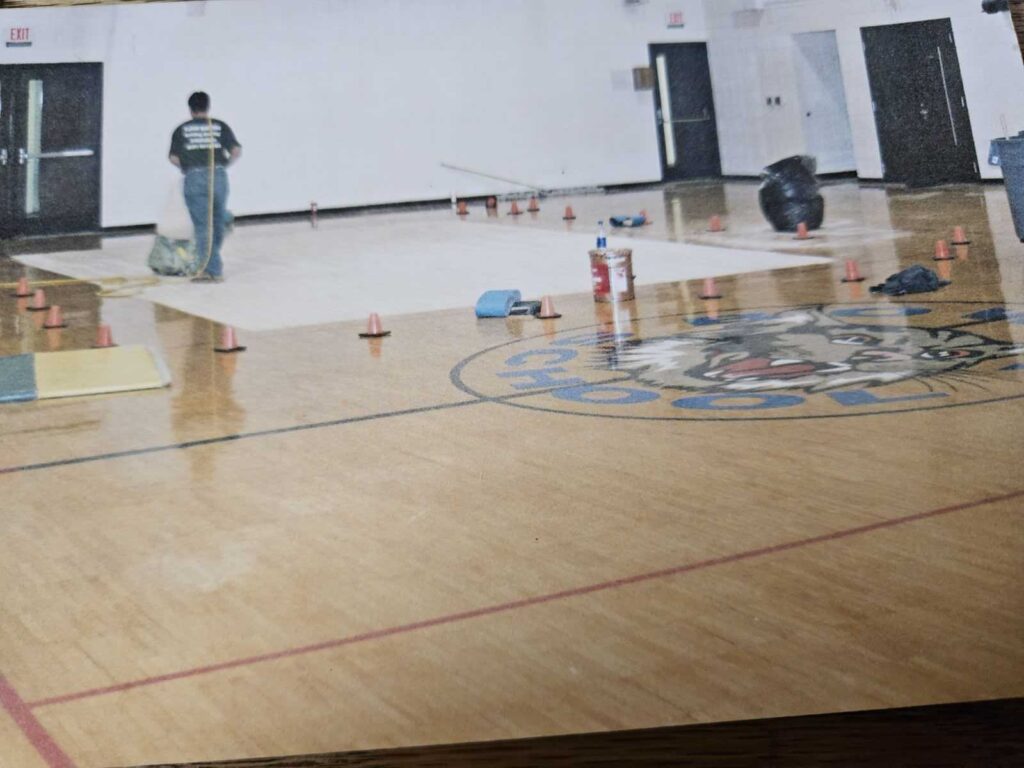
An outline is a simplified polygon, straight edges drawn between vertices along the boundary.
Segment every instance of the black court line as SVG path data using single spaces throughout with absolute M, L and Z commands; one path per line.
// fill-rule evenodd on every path
M 325 428 L 388 418 L 457 408 L 490 401 L 482 398 L 451 403 L 336 419 L 322 422 L 318 422 L 201 439 L 173 444 L 169 444 L 97 454 L 23 465 L 0 468 L 0 475 L 17 473 L 149 454 L 177 450 L 182 450 L 216 444 Z
M 330 420 L 326 421 L 199 439 L 185 442 L 103 453 L 0 468 L 0 475 L 10 474 L 124 458 L 176 450 L 183 450 L 217 444 L 347 425 L 410 415 L 450 410 L 485 403 L 504 403 L 511 400 L 545 394 L 570 387 L 551 387 L 494 397 L 480 395 L 468 400 Z M 602 385 L 616 383 L 624 380 L 620 377 L 615 379 L 596 383 Z

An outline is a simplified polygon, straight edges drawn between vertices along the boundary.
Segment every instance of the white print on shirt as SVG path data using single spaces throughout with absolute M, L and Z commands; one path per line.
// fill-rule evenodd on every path
M 220 124 L 212 123 L 213 136 L 211 137 L 210 130 L 210 126 L 204 124 L 198 125 L 189 124 L 183 127 L 183 131 L 186 151 L 200 150 L 213 148 L 218 149 L 223 149 L 220 141 L 220 137 L 222 129 Z

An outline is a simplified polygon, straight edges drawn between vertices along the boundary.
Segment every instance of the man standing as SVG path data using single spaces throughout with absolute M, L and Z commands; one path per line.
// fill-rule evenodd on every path
M 231 128 L 224 122 L 209 117 L 210 97 L 204 92 L 195 92 L 187 99 L 192 119 L 176 128 L 172 136 L 169 161 L 184 172 L 184 198 L 194 226 L 196 252 L 200 269 L 192 282 L 223 282 L 223 268 L 220 251 L 225 229 L 226 204 L 229 191 L 226 167 L 239 158 L 242 149 Z

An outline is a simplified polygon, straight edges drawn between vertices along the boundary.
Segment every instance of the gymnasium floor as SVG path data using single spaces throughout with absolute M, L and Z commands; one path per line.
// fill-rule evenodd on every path
M 297 288 L 319 308 L 318 274 L 344 279 L 345 230 L 379 227 L 383 276 L 390 228 L 422 233 L 424 261 L 441 266 L 450 248 L 431 244 L 436 231 L 459 243 L 449 209 L 327 218 L 315 233 L 300 222 L 244 226 L 225 250 L 229 281 L 222 286 L 170 286 L 210 298 L 250 279 L 239 244 L 258 239 L 261 267 L 287 264 L 297 282 L 280 284 L 281 308 L 258 287 L 262 312 L 238 356 L 213 353 L 225 308 L 174 309 L 181 296 L 106 297 L 89 282 L 55 284 L 49 297 L 64 306 L 69 328 L 48 332 L 8 297 L 0 298 L 0 354 L 88 347 L 98 322 L 110 322 L 117 343 L 148 343 L 163 353 L 174 383 L 166 390 L 0 406 L 0 766 L 95 768 L 497 739 L 978 700 L 1024 695 L 1024 557 L 1019 546 L 1024 502 L 1024 245 L 1015 238 L 1002 186 L 954 187 L 918 193 L 846 183 L 826 187 L 827 227 L 808 243 L 770 232 L 758 211 L 755 184 L 726 182 L 544 201 L 538 216 L 486 218 L 479 206 L 462 225 L 485 270 L 491 231 L 504 259 L 516 259 L 513 245 L 589 235 L 596 219 L 646 208 L 656 223 L 618 238 L 633 247 L 638 299 L 618 306 L 596 304 L 585 290 L 555 296 L 560 319 L 475 320 L 471 305 L 420 312 L 415 295 L 384 318 L 388 339 L 359 340 L 362 319 L 307 323 Z M 740 274 L 717 278 L 723 299 L 702 302 L 700 277 L 723 274 L 711 256 L 681 273 L 690 282 L 645 282 L 644 251 L 687 259 L 686 242 L 741 254 Z M 953 284 L 934 293 L 892 300 L 869 294 L 866 287 L 915 262 L 935 268 Z M 933 262 L 934 243 L 962 224 L 973 242 L 948 261 Z M 846 258 L 856 259 L 868 282 L 840 284 Z M 21 264 L 0 258 L 0 282 L 22 276 Z M 728 232 L 705 233 L 708 216 L 724 214 Z M 589 275 L 584 242 L 578 257 L 584 286 Z M 580 218 L 571 226 L 560 219 L 570 202 Z M 31 280 L 56 280 L 58 274 L 31 269 Z M 396 299 L 382 278 L 379 305 Z

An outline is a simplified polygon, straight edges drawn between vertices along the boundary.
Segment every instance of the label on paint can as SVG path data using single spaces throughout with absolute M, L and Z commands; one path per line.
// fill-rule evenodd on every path
M 613 266 L 609 267 L 610 285 L 611 292 L 615 294 L 627 293 L 629 287 L 628 270 L 624 262 Z
M 604 262 L 598 263 L 594 262 L 591 266 L 593 289 L 595 296 L 603 297 L 610 293 L 611 288 L 611 284 L 608 264 Z

